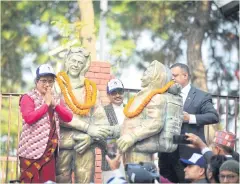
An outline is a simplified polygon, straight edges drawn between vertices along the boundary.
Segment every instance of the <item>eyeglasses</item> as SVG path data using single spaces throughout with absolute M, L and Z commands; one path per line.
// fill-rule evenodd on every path
M 74 53 L 81 53 L 86 57 L 88 57 L 90 54 L 88 51 L 80 47 L 70 47 L 70 48 L 67 53 L 66 55 L 68 58 L 69 54 Z
M 239 176 L 237 175 L 233 175 L 229 174 L 229 175 L 220 174 L 219 176 L 219 180 L 223 181 L 226 177 L 227 180 L 232 180 L 237 177 Z
M 113 91 L 109 94 L 114 96 L 118 94 L 120 95 L 123 95 L 124 91 L 123 89 L 117 89 Z
M 55 82 L 55 80 L 51 80 L 41 79 L 42 80 L 38 80 L 40 81 L 44 84 L 48 84 L 47 83 L 51 85 Z

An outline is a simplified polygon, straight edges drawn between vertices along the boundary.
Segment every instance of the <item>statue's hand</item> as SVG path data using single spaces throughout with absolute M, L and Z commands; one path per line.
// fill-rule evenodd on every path
M 81 154 L 91 145 L 92 141 L 90 136 L 86 134 L 84 135 L 80 134 L 82 135 L 77 135 L 73 136 L 73 139 L 78 143 L 74 146 L 74 150 L 79 153 Z
M 133 137 L 134 136 L 132 136 L 128 134 L 121 136 L 117 141 L 117 143 L 119 150 L 123 153 L 127 151 L 127 149 L 128 149 L 132 146 L 134 145 L 135 141 Z
M 91 136 L 91 137 L 103 139 L 109 136 L 110 134 L 111 136 L 111 131 L 109 127 L 107 126 L 103 126 L 89 125 L 87 132 L 87 134 Z

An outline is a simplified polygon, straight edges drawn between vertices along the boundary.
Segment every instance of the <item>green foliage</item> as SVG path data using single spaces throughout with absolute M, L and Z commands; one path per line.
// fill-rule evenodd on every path
M 50 23 L 54 21 L 68 24 L 77 20 L 79 15 L 77 2 L 71 1 L 72 2 L 54 1 L 1 1 L 1 64 L 1 68 L 4 68 L 1 73 L 1 92 L 22 92 L 21 86 L 22 82 L 22 70 L 24 69 L 22 63 L 24 58 L 29 55 L 35 56 L 32 60 L 33 63 L 37 64 L 48 62 L 49 58 L 47 52 L 52 49 L 51 46 L 65 41 L 63 37 L 60 36 L 56 27 Z M 78 27 L 73 31 L 78 31 L 79 27 Z

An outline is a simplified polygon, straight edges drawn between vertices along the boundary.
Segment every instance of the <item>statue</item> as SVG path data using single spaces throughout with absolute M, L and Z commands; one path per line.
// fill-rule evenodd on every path
M 105 112 L 100 102 L 98 92 L 95 83 L 89 80 L 84 77 L 90 65 L 89 52 L 81 48 L 70 48 L 67 54 L 66 54 L 64 66 L 65 72 L 59 72 L 57 76 L 57 81 L 64 97 L 65 101 L 68 106 L 74 113 L 73 120 L 61 127 L 60 138 L 59 155 L 56 166 L 56 170 L 57 182 L 64 183 L 71 183 L 72 173 L 74 171 L 75 183 L 89 183 L 93 181 L 95 162 L 95 156 L 94 147 L 91 145 L 96 141 L 103 140 L 111 134 L 111 132 Z
M 136 96 L 128 102 L 124 109 L 124 113 L 126 117 L 124 121 L 121 133 L 121 136 L 117 141 L 118 148 L 124 153 L 124 163 L 152 162 L 153 160 L 152 154 L 158 152 L 171 152 L 177 149 L 177 145 L 173 143 L 173 135 L 179 135 L 181 131 L 182 120 L 183 116 L 183 110 L 182 99 L 179 94 L 181 90 L 180 86 L 171 81 L 171 71 L 161 63 L 155 60 L 150 65 L 145 72 L 141 80 L 142 90 L 136 94 Z

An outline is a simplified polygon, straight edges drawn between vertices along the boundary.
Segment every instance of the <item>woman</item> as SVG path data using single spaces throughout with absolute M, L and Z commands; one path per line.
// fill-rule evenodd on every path
M 23 120 L 23 125 L 19 145 L 18 153 L 20 161 L 20 166 L 21 172 L 20 181 L 26 183 L 43 183 L 47 181 L 55 181 L 55 162 L 57 154 L 57 150 L 59 139 L 59 122 L 70 122 L 72 119 L 72 113 L 65 106 L 63 101 L 56 97 L 52 89 L 56 76 L 52 67 L 48 64 L 43 64 L 37 68 L 36 73 L 36 77 L 35 82 L 36 86 L 33 90 L 26 94 L 21 97 L 20 102 L 20 109 L 22 114 Z

